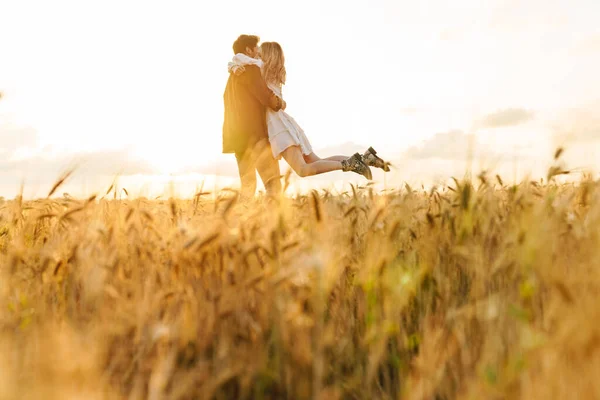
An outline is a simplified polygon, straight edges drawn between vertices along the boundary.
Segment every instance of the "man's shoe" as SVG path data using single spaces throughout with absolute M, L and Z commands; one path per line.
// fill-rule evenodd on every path
M 342 163 L 343 171 L 347 172 L 351 171 L 364 176 L 371 181 L 372 175 L 370 168 L 362 161 L 362 157 L 359 153 L 355 153 L 354 155 L 347 159 L 341 162 Z

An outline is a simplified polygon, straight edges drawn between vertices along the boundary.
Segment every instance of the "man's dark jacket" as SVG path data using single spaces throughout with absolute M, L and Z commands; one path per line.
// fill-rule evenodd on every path
M 282 102 L 265 84 L 258 66 L 248 65 L 240 76 L 230 73 L 224 95 L 223 149 L 223 153 L 236 153 L 239 157 L 248 149 L 252 147 L 262 139 L 268 139 L 268 134 L 266 120 L 266 114 L 267 106 L 277 112 L 282 106 Z

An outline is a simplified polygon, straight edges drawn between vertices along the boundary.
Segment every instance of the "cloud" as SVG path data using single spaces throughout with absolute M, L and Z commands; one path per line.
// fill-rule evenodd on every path
M 19 148 L 26 147 L 32 147 L 36 145 L 37 141 L 37 135 L 35 130 L 28 126 L 20 126 L 8 120 L 4 120 L 0 125 L 0 152 L 11 152 Z
M 110 175 L 119 174 L 124 175 L 147 174 L 152 174 L 158 172 L 151 164 L 144 160 L 132 156 L 130 150 L 125 149 L 119 150 L 102 151 L 78 154 L 74 158 L 74 162 L 79 164 L 81 170 L 91 174 L 100 175 Z
M 584 106 L 566 111 L 552 126 L 554 143 L 558 145 L 581 143 L 587 143 L 600 141 L 600 101 L 598 101 Z
M 600 168 L 600 100 L 583 106 L 564 111 L 550 127 L 552 131 L 551 144 L 553 148 L 561 147 L 566 149 L 562 159 L 569 168 L 576 168 L 585 170 L 596 171 Z
M 495 128 L 516 126 L 528 122 L 534 118 L 534 112 L 521 108 L 506 108 L 487 115 L 479 121 L 478 126 L 482 128 Z
M 423 142 L 418 146 L 414 146 L 408 149 L 400 158 L 404 160 L 416 160 L 420 161 L 427 160 L 428 164 L 436 160 L 440 160 L 454 162 L 462 162 L 470 160 L 480 161 L 489 164 L 496 164 L 508 161 L 531 161 L 532 157 L 535 158 L 535 154 L 530 144 L 522 144 L 510 146 L 499 147 L 490 143 L 482 143 L 475 134 L 468 134 L 460 130 L 453 130 L 445 132 L 438 133 Z
M 424 142 L 419 146 L 414 146 L 406 151 L 404 158 L 409 158 L 415 160 L 422 160 L 435 158 L 449 160 L 464 161 L 468 156 L 469 151 L 473 149 L 476 145 L 476 137 L 471 134 L 467 134 L 459 130 L 453 130 L 436 134 L 432 137 Z
M 388 176 L 386 182 L 390 185 L 399 185 L 405 181 L 414 186 L 423 183 L 444 183 L 451 177 L 461 177 L 466 173 L 477 174 L 482 171 L 500 174 L 503 178 L 510 177 L 518 180 L 530 176 L 541 176 L 547 169 L 547 165 L 544 160 L 539 157 L 539 151 L 529 143 L 517 143 L 509 144 L 492 137 L 495 133 L 477 135 L 458 130 L 452 130 L 438 133 L 416 146 L 411 147 L 402 155 L 396 159 L 391 160 L 394 167 Z
M 404 107 L 399 110 L 399 114 L 401 115 L 408 116 L 413 116 L 419 113 L 420 110 L 416 107 Z
M 600 51 L 600 34 L 592 34 L 584 37 L 576 42 L 573 46 L 571 50 L 573 56 L 597 56 Z
M 68 169 L 75 168 L 73 179 L 89 182 L 97 182 L 113 178 L 117 175 L 156 174 L 155 169 L 147 162 L 131 155 L 130 149 L 108 150 L 102 150 L 90 152 L 82 152 L 60 153 L 50 146 L 41 148 L 37 139 L 36 130 L 28 126 L 19 124 L 13 121 L 10 115 L 2 114 L 0 125 L 0 194 L 4 195 L 8 193 L 15 194 L 22 183 L 38 188 L 49 187 Z
M 463 38 L 467 34 L 468 28 L 464 26 L 454 26 L 450 27 L 447 27 L 441 30 L 438 36 L 441 41 L 451 41 Z
M 490 17 L 486 24 L 489 28 L 502 32 L 508 32 L 517 34 L 524 33 L 529 34 L 535 31 L 554 29 L 559 29 L 565 27 L 569 22 L 569 16 L 565 14 L 561 7 L 554 7 L 544 0 L 531 0 L 524 2 L 517 0 L 504 0 L 498 2 L 498 6 L 491 9 Z
M 156 173 L 155 169 L 146 161 L 132 157 L 129 151 L 125 150 L 112 150 L 82 153 L 63 154 L 58 156 L 39 154 L 31 157 L 16 159 L 6 159 L 0 162 L 0 178 L 4 183 L 13 182 L 17 184 L 22 180 L 34 184 L 51 184 L 63 172 L 71 168 L 75 168 L 75 175 L 82 176 L 93 180 L 99 177 L 121 175 L 149 174 Z
M 184 173 L 196 173 L 204 175 L 216 175 L 226 177 L 238 177 L 239 174 L 235 158 L 232 154 L 226 158 L 224 157 L 217 162 L 211 164 L 195 165 L 187 166 L 183 168 L 177 172 Z

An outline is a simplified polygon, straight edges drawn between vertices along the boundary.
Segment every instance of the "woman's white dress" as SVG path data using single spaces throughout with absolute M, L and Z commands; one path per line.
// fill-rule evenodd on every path
M 313 151 L 311 145 L 303 130 L 291 116 L 282 110 L 276 112 L 268 108 L 267 113 L 267 120 L 268 134 L 274 158 L 280 159 L 284 150 L 292 146 L 298 146 L 304 155 L 310 155 Z M 268 84 L 268 86 L 278 97 L 282 98 L 281 88 L 275 85 Z
M 267 108 L 267 120 L 268 134 L 274 158 L 280 159 L 284 150 L 292 146 L 298 146 L 304 155 L 310 155 L 313 151 L 311 145 L 302 129 L 290 115 L 281 110 L 276 112 Z M 228 70 L 234 73 L 236 69 L 245 65 L 255 65 L 262 69 L 263 65 L 262 60 L 252 58 L 244 54 L 236 54 L 228 65 Z M 282 98 L 282 91 L 280 86 L 267 83 L 267 85 L 278 97 Z

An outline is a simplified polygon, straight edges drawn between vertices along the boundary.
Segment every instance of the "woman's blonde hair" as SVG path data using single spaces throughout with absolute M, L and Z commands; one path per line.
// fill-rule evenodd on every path
M 285 84 L 286 79 L 285 58 L 281 46 L 276 42 L 264 42 L 261 46 L 261 56 L 263 63 L 262 74 L 266 83 L 273 83 L 280 86 Z

